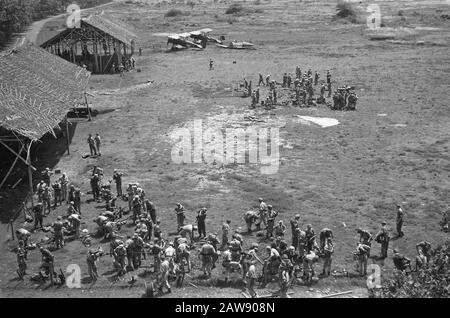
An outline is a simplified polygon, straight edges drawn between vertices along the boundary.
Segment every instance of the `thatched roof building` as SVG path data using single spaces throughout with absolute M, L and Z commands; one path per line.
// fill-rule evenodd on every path
M 89 70 L 95 73 L 103 73 L 110 72 L 113 64 L 117 66 L 126 63 L 134 53 L 137 36 L 120 22 L 104 13 L 97 14 L 81 19 L 79 27 L 67 28 L 40 45 L 40 46 L 48 51 L 76 64 L 85 64 Z
M 53 130 L 66 116 L 69 110 L 77 105 L 84 96 L 90 75 L 88 71 L 34 46 L 23 46 L 7 53 L 0 57 L 0 126 L 32 140 L 38 140 L 45 134 L 49 132 L 54 134 Z

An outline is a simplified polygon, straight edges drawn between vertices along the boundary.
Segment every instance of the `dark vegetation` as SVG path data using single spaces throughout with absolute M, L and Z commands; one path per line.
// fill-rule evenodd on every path
M 360 15 L 354 3 L 341 0 L 339 0 L 336 7 L 336 18 L 346 20 L 352 23 L 360 23 L 361 19 L 360 20 Z
M 164 15 L 164 17 L 173 17 L 185 15 L 189 14 L 179 9 L 171 9 L 167 11 Z
M 398 271 L 395 273 L 393 278 L 385 282 L 382 287 L 382 297 L 395 298 L 448 298 L 450 295 L 450 241 L 448 241 L 443 245 L 438 247 L 433 251 L 432 256 L 427 266 L 418 270 L 417 272 L 406 273 Z
M 27 0 L 0 0 L 0 48 L 6 46 L 11 40 L 14 34 L 21 33 L 33 22 L 54 15 L 66 12 L 67 7 L 71 4 L 76 3 L 82 8 L 86 8 L 91 7 L 105 3 L 110 2 L 110 0 Z

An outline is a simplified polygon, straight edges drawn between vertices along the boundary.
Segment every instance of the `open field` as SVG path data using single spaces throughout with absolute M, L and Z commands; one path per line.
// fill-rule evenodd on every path
M 109 178 L 115 168 L 124 172 L 124 184 L 137 181 L 156 205 L 165 238 L 176 231 L 175 202 L 181 202 L 187 210 L 188 221 L 194 222 L 198 208 L 208 206 L 207 232 L 219 231 L 225 219 L 232 219 L 231 228 L 246 227 L 242 217 L 245 212 L 258 206 L 257 198 L 262 197 L 278 211 L 288 227 L 288 220 L 299 212 L 303 228 L 310 222 L 318 233 L 324 226 L 333 229 L 335 248 L 332 270 L 354 272 L 352 253 L 358 240 L 355 229 L 360 226 L 375 234 L 384 219 L 395 236 L 395 203 L 401 203 L 406 213 L 403 238 L 392 241 L 392 245 L 411 258 L 415 255 L 415 244 L 424 239 L 436 246 L 449 237 L 438 228 L 441 212 L 450 206 L 450 115 L 448 103 L 450 95 L 450 20 L 440 17 L 450 13 L 450 5 L 443 1 L 378 1 L 385 26 L 398 37 L 391 41 L 372 41 L 366 25 L 334 21 L 335 1 L 279 1 L 248 2 L 244 5 L 259 11 L 248 15 L 232 16 L 223 14 L 231 1 L 214 4 L 180 5 L 155 5 L 150 1 L 117 2 L 102 9 L 130 26 L 140 37 L 144 55 L 136 57 L 138 72 L 126 73 L 124 78 L 114 75 L 94 75 L 88 89 L 96 95 L 90 101 L 100 113 L 92 122 L 78 122 L 73 136 L 70 156 L 62 156 L 53 168 L 68 172 L 69 179 L 88 193 L 91 168 L 97 164 Z M 280 160 L 277 174 L 261 174 L 259 165 L 175 164 L 170 156 L 174 144 L 170 137 L 173 132 L 196 120 L 202 120 L 206 128 L 249 127 L 247 116 L 254 116 L 261 120 L 257 125 L 280 129 Z M 284 72 L 294 73 L 297 64 L 303 70 L 319 70 L 323 82 L 327 68 L 331 71 L 334 87 L 345 84 L 356 87 L 359 98 L 357 112 L 333 111 L 326 107 L 303 108 L 284 106 L 268 111 L 261 108 L 249 109 L 250 102 L 233 91 L 244 78 L 257 84 L 258 73 L 269 74 L 279 82 Z M 82 290 L 37 287 L 27 279 L 23 282 L 15 280 L 16 258 L 9 250 L 15 243 L 7 240 L 0 255 L 0 277 L 1 297 L 139 297 L 143 291 L 143 278 L 131 289 L 125 281 L 111 285 L 109 278 L 113 260 L 106 255 L 99 262 L 100 280 L 92 287 L 85 283 Z M 227 40 L 251 41 L 258 47 L 253 51 L 226 50 L 210 45 L 203 51 L 162 52 L 166 39 L 154 34 L 187 31 L 211 26 L 217 35 L 224 34 Z M 365 297 L 365 279 L 330 277 L 311 287 L 294 286 L 294 297 L 316 297 L 325 293 L 355 289 L 353 296 Z M 87 277 L 86 250 L 77 240 L 55 252 L 57 269 L 73 263 L 80 264 L 83 277 Z M 170 297 L 242 297 L 238 288 L 193 288 L 188 285 L 181 289 L 173 288 Z M 98 133 L 103 137 L 102 156 L 95 159 L 81 159 L 89 151 L 86 141 L 88 133 Z M 82 212 L 86 228 L 93 232 L 96 226 L 92 221 L 102 207 L 94 203 L 83 203 Z M 325 128 L 302 121 L 297 115 L 335 118 L 339 125 Z M 40 252 L 31 251 L 28 262 L 28 272 L 38 271 Z M 168 18 L 163 15 L 173 6 L 190 14 Z M 66 212 L 63 205 L 43 221 L 49 223 Z M 383 267 L 383 276 L 388 278 L 393 268 L 392 259 L 387 259 Z M 211 284 L 196 278 L 200 271 L 196 260 L 196 273 L 191 281 L 200 286 Z M 245 247 L 259 240 L 254 234 L 245 237 Z M 372 254 L 379 254 L 379 245 L 374 242 Z M 125 227 L 121 233 L 132 234 L 133 227 Z M 214 70 L 209 72 L 209 59 L 214 60 Z M 404 21 L 398 18 L 398 10 L 403 10 Z M 110 244 L 96 242 L 106 250 Z M 1 238 L 9 236 L 4 226 Z M 212 278 L 217 278 L 219 273 L 216 269 Z M 260 250 L 268 243 L 261 241 Z M 85 193 L 83 201 L 92 197 Z M 287 241 L 292 238 L 288 228 Z M 262 87 L 262 96 L 268 93 Z

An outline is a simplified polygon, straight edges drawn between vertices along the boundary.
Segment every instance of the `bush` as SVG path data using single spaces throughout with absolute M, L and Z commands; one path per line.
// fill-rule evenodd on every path
M 336 16 L 340 18 L 345 18 L 356 17 L 356 11 L 353 4 L 350 2 L 348 2 L 340 0 L 337 5 L 336 10 L 337 11 Z
M 225 14 L 237 14 L 241 13 L 245 10 L 243 6 L 241 4 L 237 4 L 237 3 L 235 4 L 231 4 L 227 10 L 226 9 Z
M 354 3 L 345 1 L 343 0 L 339 0 L 336 7 L 336 18 L 346 20 L 352 23 L 362 23 L 362 20 L 358 11 Z
M 186 15 L 185 14 L 182 10 L 178 9 L 171 9 L 165 13 L 164 16 L 165 17 L 174 17 L 182 15 Z
M 398 271 L 394 274 L 394 278 L 383 283 L 381 293 L 382 297 L 393 298 L 397 298 L 401 297 L 405 298 L 422 298 L 426 297 L 437 298 L 448 298 L 450 295 L 450 241 L 447 241 L 444 245 L 436 248 L 433 252 L 428 265 L 423 268 L 421 268 L 416 272 L 408 273 L 408 274 Z

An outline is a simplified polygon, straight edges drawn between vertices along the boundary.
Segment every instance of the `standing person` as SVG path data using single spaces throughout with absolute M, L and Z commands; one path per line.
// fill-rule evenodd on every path
M 99 184 L 100 180 L 98 174 L 94 174 L 92 178 L 90 179 L 90 183 L 94 201 L 98 201 L 100 198 L 100 188 Z
M 328 239 L 329 238 L 333 239 L 333 233 L 331 229 L 327 228 L 323 228 L 320 232 L 319 236 L 320 244 L 320 251 L 323 251 L 326 243 Z
M 323 275 L 326 277 L 330 275 L 331 271 L 332 255 L 334 252 L 334 246 L 331 237 L 328 237 L 324 245 L 323 250 L 323 256 L 324 260 L 323 267 Z
M 26 249 L 24 241 L 20 240 L 18 245 L 16 254 L 17 256 L 18 268 L 17 273 L 20 279 L 23 280 L 23 276 L 27 275 L 26 274 L 27 265 L 26 262 Z
M 39 248 L 42 255 L 42 263 L 41 268 L 44 270 L 45 274 L 49 276 L 51 285 L 55 284 L 54 283 L 54 278 L 56 273 L 54 271 L 54 255 L 47 249 L 42 246 L 39 247 Z
M 228 236 L 231 229 L 230 224 L 231 224 L 231 220 L 226 220 L 226 221 L 222 226 L 222 244 L 221 249 L 223 250 L 227 248 L 228 243 L 229 239 Z
M 93 134 L 89 134 L 87 141 L 88 145 L 89 145 L 90 153 L 91 156 L 97 156 L 97 151 L 95 145 L 95 141 L 92 135 Z
M 59 181 L 61 185 L 61 199 L 66 202 L 68 201 L 67 197 L 68 193 L 68 188 L 69 180 L 66 174 L 67 173 L 62 173 L 61 178 L 60 176 Z
M 198 227 L 199 238 L 203 237 L 206 238 L 206 224 L 205 222 L 207 214 L 207 209 L 208 208 L 204 207 L 198 211 L 197 219 L 197 223 Z
M 380 244 L 381 244 L 381 258 L 387 258 L 388 249 L 390 238 L 386 225 L 387 224 L 384 220 L 381 224 L 382 224 L 382 226 L 375 238 L 375 241 Z
M 318 85 L 318 83 L 320 76 L 318 72 L 316 71 L 315 70 L 314 81 L 314 85 Z
M 96 251 L 92 249 L 89 250 L 86 261 L 87 261 L 88 269 L 88 273 L 91 278 L 93 282 L 97 281 L 98 277 L 97 267 L 97 263 L 98 259 L 102 256 L 103 251 L 102 253 L 101 247 L 100 249 Z
M 259 87 L 262 83 L 264 86 L 264 81 L 263 76 L 260 72 L 259 74 L 259 78 L 258 85 Z
M 56 249 L 62 248 L 64 245 L 64 232 L 63 234 L 64 229 L 64 225 L 62 221 L 62 217 L 58 215 L 57 220 L 57 221 L 52 224 L 52 225 L 54 232 L 55 241 Z
M 163 256 L 161 256 L 160 274 L 161 280 L 160 286 L 159 288 L 161 292 L 163 291 L 163 287 L 166 287 L 167 289 L 167 293 L 171 293 L 171 287 L 169 283 L 169 279 L 170 267 L 169 261 Z
M 267 229 L 266 238 L 272 238 L 273 236 L 273 232 L 275 223 L 275 219 L 278 214 L 278 212 L 273 210 L 272 204 L 267 206 L 268 210 Z
M 154 231 L 154 236 L 155 240 L 161 240 L 162 238 L 162 231 L 160 225 L 160 220 L 157 220 L 155 225 L 154 228 L 153 233 Z
M 114 168 L 113 179 L 115 182 L 116 183 L 117 197 L 122 197 L 123 193 L 122 192 L 122 178 L 123 174 L 118 172 L 118 170 Z
M 44 213 L 45 215 L 49 215 L 51 211 L 51 204 L 52 194 L 50 188 L 50 186 L 47 186 L 44 190 L 43 195 L 42 193 L 42 198 L 44 206 Z M 45 213 L 45 210 L 48 210 L 48 213 Z
M 260 229 L 260 223 L 263 223 L 265 228 L 266 226 L 267 228 L 267 213 L 268 207 L 266 203 L 264 202 L 263 198 L 259 198 L 259 213 L 258 218 L 259 216 L 258 230 Z
M 311 224 L 308 224 L 305 232 L 306 236 L 306 249 L 307 253 L 310 253 L 313 249 L 313 248 L 316 244 L 316 235 L 314 230 Z
M 97 133 L 94 139 L 95 143 L 95 146 L 97 150 L 98 155 L 101 156 L 101 149 L 100 151 L 101 143 L 101 138 L 99 134 L 100 133 Z
M 300 226 L 300 215 L 298 214 L 296 214 L 294 218 L 290 220 L 291 229 L 292 237 L 292 247 L 293 245 L 296 251 L 298 247 L 298 236 L 299 232 L 297 230 Z
M 73 206 L 79 215 L 81 215 L 81 190 L 79 189 L 75 189 L 74 196 Z
M 181 203 L 177 203 L 175 210 L 177 219 L 177 228 L 178 230 L 184 226 L 185 215 L 184 212 L 184 208 Z
M 51 185 L 51 175 L 54 173 L 50 170 L 51 169 L 47 167 L 42 173 L 42 178 L 43 180 L 47 185 L 49 188 Z
M 401 206 L 397 204 L 397 212 L 396 223 L 396 227 L 398 235 L 398 237 L 403 237 L 404 235 L 404 231 L 403 233 L 402 228 L 404 220 L 404 214 L 405 214 Z
M 62 191 L 60 182 L 57 181 L 53 183 L 52 186 L 54 194 L 54 208 L 56 208 L 59 201 L 59 205 L 62 205 Z
M 145 207 L 145 208 L 147 212 L 150 216 L 151 220 L 152 220 L 153 224 L 155 224 L 157 219 L 156 209 L 154 203 L 147 199 L 144 201 Z
M 210 59 L 209 62 L 209 69 L 210 71 L 213 70 L 213 65 L 214 63 L 212 59 Z
M 67 201 L 68 205 L 71 201 L 72 203 L 75 199 L 75 186 L 72 184 L 71 184 L 69 189 Z
M 354 253 L 356 257 L 358 262 L 357 267 L 360 276 L 364 276 L 367 275 L 367 268 L 368 254 L 370 250 L 370 246 L 361 243 L 357 243 L 357 247 L 355 252 Z

